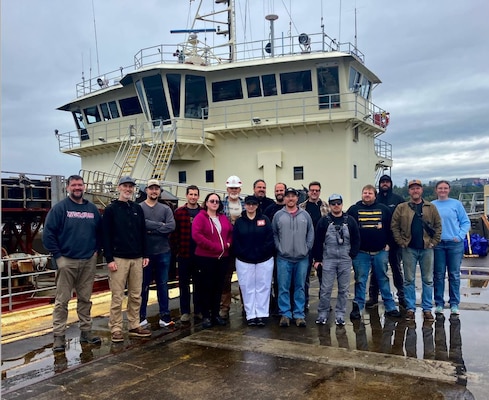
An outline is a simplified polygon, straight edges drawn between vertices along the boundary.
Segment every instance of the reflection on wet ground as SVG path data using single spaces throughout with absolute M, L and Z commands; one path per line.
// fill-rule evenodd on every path
M 487 288 L 471 288 L 468 282 L 463 280 L 461 312 L 459 317 L 450 316 L 449 309 L 432 323 L 424 323 L 418 310 L 417 321 L 409 322 L 402 319 L 384 318 L 382 303 L 377 307 L 364 313 L 364 318 L 356 323 L 347 322 L 346 326 L 340 328 L 334 324 L 334 312 L 326 325 L 315 326 L 317 300 L 311 302 L 311 311 L 307 317 L 308 328 L 278 328 L 278 320 L 271 318 L 265 328 L 249 328 L 242 322 L 240 303 L 232 304 L 231 320 L 229 327 L 212 329 L 246 336 L 256 340 L 285 341 L 307 345 L 318 345 L 342 349 L 349 352 L 357 350 L 399 356 L 400 361 L 406 357 L 433 362 L 437 360 L 450 362 L 454 367 L 454 378 L 462 388 L 466 385 L 468 391 L 458 398 L 470 398 L 470 392 L 477 398 L 484 398 L 489 389 L 489 342 L 486 337 L 489 324 L 489 293 Z M 78 327 L 74 324 L 67 331 L 67 352 L 54 356 L 52 350 L 52 334 L 46 334 L 29 338 L 20 338 L 14 342 L 2 345 L 2 398 L 28 398 L 19 396 L 26 387 L 47 379 L 55 379 L 57 375 L 70 374 L 87 364 L 93 366 L 103 363 L 113 364 L 112 357 L 127 356 L 130 352 L 145 353 L 146 360 L 151 359 L 155 347 L 178 342 L 183 350 L 192 341 L 179 341 L 201 331 L 200 322 L 185 325 L 178 323 L 173 329 L 159 328 L 157 321 L 157 304 L 149 305 L 153 335 L 150 340 L 132 339 L 126 337 L 124 344 L 111 344 L 106 315 L 94 317 L 94 331 L 103 338 L 102 344 L 98 346 L 80 344 Z M 263 363 L 262 369 L 271 369 L 265 363 L 276 362 L 266 357 L 262 359 L 245 351 L 241 356 L 252 359 L 253 364 Z M 372 379 L 385 383 L 390 379 L 379 369 L 375 376 L 366 374 Z M 172 299 L 171 306 L 177 318 L 178 299 Z M 317 283 L 313 282 L 312 298 L 317 297 Z M 343 376 L 332 379 L 342 380 L 349 374 L 345 371 Z M 348 353 L 340 353 L 339 357 L 347 358 Z M 413 375 L 407 372 L 400 380 Z M 246 342 L 247 347 L 254 342 Z M 461 390 L 455 390 L 459 396 Z M 234 289 L 237 295 L 237 285 Z

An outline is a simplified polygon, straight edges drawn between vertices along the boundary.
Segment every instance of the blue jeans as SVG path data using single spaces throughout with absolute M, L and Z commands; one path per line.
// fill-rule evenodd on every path
M 385 309 L 387 312 L 396 310 L 396 306 L 391 292 L 389 280 L 387 275 L 388 261 L 388 251 L 382 250 L 374 255 L 361 251 L 358 254 L 353 260 L 353 264 L 355 281 L 355 296 L 353 302 L 357 304 L 360 310 L 364 309 L 365 305 L 366 289 L 366 285 L 371 268 L 372 268 L 383 300 Z
M 290 261 L 278 256 L 277 260 L 278 296 L 278 300 L 279 314 L 291 318 L 304 318 L 305 294 L 305 284 L 309 260 L 308 256 L 298 261 Z M 291 305 L 290 290 L 292 281 L 293 283 L 293 301 L 294 309 L 291 311 Z
M 170 252 L 149 256 L 149 263 L 143 270 L 143 280 L 141 296 L 142 300 L 140 310 L 140 320 L 144 320 L 146 317 L 146 313 L 149 294 L 149 288 L 152 281 L 154 278 L 156 285 L 160 316 L 166 315 L 170 315 L 168 292 L 168 279 L 171 257 L 171 252 Z
M 431 311 L 433 299 L 433 273 L 434 265 L 433 261 L 434 257 L 434 253 L 433 249 L 424 249 L 402 248 L 402 256 L 404 272 L 404 290 L 407 310 L 415 311 L 416 307 L 416 293 L 415 286 L 416 266 L 419 261 L 422 281 L 422 302 L 421 304 L 423 311 Z
M 434 295 L 435 305 L 443 307 L 444 305 L 445 275 L 448 274 L 449 292 L 449 301 L 450 307 L 459 305 L 460 301 L 460 268 L 464 252 L 464 246 L 463 242 L 446 241 L 442 240 L 434 249 Z

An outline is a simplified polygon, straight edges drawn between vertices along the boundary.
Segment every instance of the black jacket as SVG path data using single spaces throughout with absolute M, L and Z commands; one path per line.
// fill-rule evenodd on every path
M 275 249 L 274 244 L 273 232 L 270 220 L 266 216 L 261 213 L 257 213 L 256 217 L 252 220 L 247 217 L 246 211 L 243 211 L 242 216 L 236 220 L 233 230 L 233 254 L 241 261 L 254 264 L 265 261 L 271 258 L 274 254 Z
M 102 220 L 103 230 L 103 239 L 104 253 L 107 263 L 113 262 L 114 257 L 132 259 L 143 257 L 147 257 L 145 219 L 143 211 L 140 205 L 130 201 L 127 202 L 116 200 L 106 207 Z

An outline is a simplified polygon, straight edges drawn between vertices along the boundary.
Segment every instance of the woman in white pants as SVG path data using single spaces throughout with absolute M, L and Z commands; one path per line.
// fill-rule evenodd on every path
M 245 201 L 245 210 L 235 223 L 233 233 L 233 250 L 236 257 L 236 269 L 243 300 L 248 326 L 264 326 L 269 314 L 269 306 L 273 269 L 273 262 L 274 246 L 273 233 L 270 220 L 258 210 L 259 200 L 254 196 L 246 196 Z

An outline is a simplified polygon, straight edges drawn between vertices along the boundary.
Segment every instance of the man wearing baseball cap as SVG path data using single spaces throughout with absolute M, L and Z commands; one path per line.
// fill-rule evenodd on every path
M 152 332 L 140 326 L 139 313 L 141 302 L 141 293 L 143 277 L 143 270 L 148 264 L 149 260 L 147 256 L 145 218 L 141 206 L 133 201 L 134 192 L 136 183 L 130 176 L 124 176 L 119 181 L 118 185 L 119 197 L 106 207 L 102 220 L 104 252 L 109 272 L 111 295 L 112 293 L 109 320 L 109 326 L 112 335 L 111 340 L 115 343 L 125 341 L 122 332 L 123 325 L 122 304 L 126 285 L 128 293 L 127 316 L 129 327 L 129 336 L 138 337 L 150 337 Z
M 415 275 L 417 262 L 420 266 L 422 281 L 422 306 L 424 321 L 433 322 L 434 318 L 432 314 L 434 262 L 434 253 L 433 248 L 441 241 L 441 219 L 436 206 L 422 198 L 423 190 L 421 180 L 413 179 L 408 182 L 408 190 L 410 198 L 408 202 L 402 203 L 397 206 L 392 217 L 391 228 L 395 240 L 401 249 L 404 273 L 404 290 L 407 313 L 406 320 L 415 320 L 416 300 Z
M 169 240 L 169 235 L 175 228 L 175 221 L 172 210 L 166 205 L 159 202 L 161 191 L 160 182 L 156 179 L 150 179 L 147 183 L 145 191 L 147 196 L 146 200 L 140 204 L 143 210 L 145 218 L 147 250 L 149 261 L 148 265 L 143 271 L 142 296 L 142 302 L 140 310 L 140 325 L 144 326 L 148 324 L 146 317 L 146 313 L 149 294 L 149 288 L 154 276 L 156 285 L 160 316 L 159 323 L 160 327 L 169 327 L 175 324 L 171 319 L 169 307 L 168 288 L 168 280 L 171 258 L 171 254 Z

